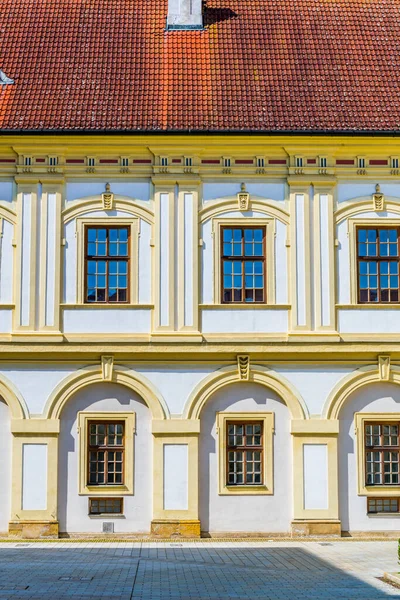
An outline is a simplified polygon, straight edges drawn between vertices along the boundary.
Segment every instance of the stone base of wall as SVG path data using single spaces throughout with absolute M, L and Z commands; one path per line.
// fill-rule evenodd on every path
M 9 524 L 9 537 L 13 537 L 25 539 L 58 538 L 59 530 L 59 525 L 57 521 L 11 521 Z
M 151 524 L 151 535 L 158 537 L 167 538 L 171 537 L 175 538 L 179 537 L 186 538 L 200 538 L 200 520 L 153 520 Z
M 291 522 L 291 533 L 292 537 L 305 537 L 309 536 L 324 537 L 326 536 L 341 537 L 341 522 L 338 520 L 296 520 Z

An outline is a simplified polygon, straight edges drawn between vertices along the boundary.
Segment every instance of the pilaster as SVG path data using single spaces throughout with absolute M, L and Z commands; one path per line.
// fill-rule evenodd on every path
M 338 447 L 337 442 L 339 430 L 339 421 L 333 420 L 314 419 L 305 421 L 293 420 L 291 424 L 291 432 L 293 436 L 293 512 L 292 537 L 327 535 L 340 536 L 341 532 L 341 525 L 339 517 L 338 482 Z
M 188 537 L 200 537 L 200 525 L 198 509 L 198 439 L 200 431 L 200 421 L 182 420 L 171 420 L 169 421 L 153 421 L 154 450 L 153 455 L 153 518 L 151 526 L 151 533 L 156 536 L 165 537 L 175 536 Z

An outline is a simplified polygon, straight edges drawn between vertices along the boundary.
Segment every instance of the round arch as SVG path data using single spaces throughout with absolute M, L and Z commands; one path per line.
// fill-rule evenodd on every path
M 273 217 L 288 225 L 290 217 L 288 212 L 282 208 L 279 202 L 255 196 L 251 196 L 251 211 L 260 212 Z M 207 206 L 200 211 L 199 216 L 200 223 L 202 223 L 225 212 L 240 211 L 238 207 L 238 202 L 236 197 L 227 197 L 218 200 L 210 206 Z
M 1 218 L 7 221 L 13 225 L 15 225 L 17 221 L 17 217 L 15 212 L 7 206 L 3 204 L 1 205 L 0 206 L 0 218 Z
M 144 202 L 133 198 L 118 195 L 114 194 L 114 206 L 113 210 L 119 210 L 141 218 L 150 224 L 154 224 L 154 214 Z M 101 196 L 95 195 L 73 201 L 62 213 L 64 225 L 65 224 L 82 214 L 84 214 L 101 210 L 104 210 L 102 202 Z
M 337 224 L 346 219 L 361 213 L 370 212 L 374 212 L 372 200 L 372 195 L 368 196 L 357 197 L 347 201 L 340 205 L 339 206 L 335 213 L 335 221 Z M 385 196 L 385 211 L 397 214 L 400 214 L 400 198 Z
M 55 419 L 59 419 L 63 408 L 73 394 L 92 384 L 99 383 L 113 383 L 120 384 L 132 390 L 138 394 L 147 405 L 151 412 L 153 419 L 159 419 L 163 420 L 170 417 L 168 409 L 164 399 L 158 391 L 148 379 L 142 375 L 126 367 L 119 365 L 114 365 L 111 380 L 104 380 L 101 365 L 94 365 L 96 366 L 86 367 L 66 377 L 53 391 L 46 403 L 44 414 L 45 418 Z
M 12 382 L 3 375 L 0 375 L 0 397 L 5 401 L 9 408 L 13 419 L 29 419 L 29 412 L 28 408 L 24 399 Z
M 309 419 L 309 414 L 306 405 L 301 396 L 288 380 L 279 374 L 265 367 L 258 365 L 252 365 L 250 368 L 250 375 L 248 380 L 242 380 L 239 378 L 237 366 L 232 366 L 224 367 L 209 375 L 195 387 L 187 401 L 184 409 L 183 418 L 195 420 L 199 420 L 202 409 L 212 395 L 216 392 L 224 387 L 234 383 L 256 383 L 262 385 L 271 389 L 281 397 L 289 409 L 292 419 Z
M 378 365 L 375 364 L 362 367 L 349 374 L 339 381 L 337 385 L 332 390 L 328 397 L 324 406 L 322 418 L 327 419 L 338 419 L 340 411 L 347 399 L 352 393 L 365 386 L 374 383 L 390 383 L 400 385 L 400 367 L 394 366 L 390 366 L 390 376 L 387 380 L 381 378 Z

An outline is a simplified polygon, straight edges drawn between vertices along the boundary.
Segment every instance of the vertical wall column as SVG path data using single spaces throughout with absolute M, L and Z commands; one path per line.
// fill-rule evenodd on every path
M 40 203 L 40 246 L 39 279 L 40 291 L 38 295 L 39 301 L 39 330 L 60 332 L 60 324 L 61 268 L 61 221 L 62 199 L 62 182 L 55 183 L 42 181 L 42 193 Z
M 315 329 L 321 331 L 336 331 L 335 314 L 335 275 L 334 252 L 334 233 L 333 210 L 333 189 L 332 185 L 323 186 L 315 186 L 314 191 L 314 271 L 315 309 Z
M 9 535 L 26 538 L 53 537 L 58 537 L 57 497 L 58 479 L 58 446 L 59 420 L 32 419 L 28 420 L 12 420 L 11 426 L 13 437 L 12 477 L 11 517 L 9 525 Z
M 171 181 L 165 182 L 157 179 L 155 183 L 155 211 L 154 268 L 155 303 L 152 340 L 183 338 L 187 341 L 202 341 L 199 333 L 198 314 L 199 263 L 198 218 L 199 181 L 186 181 L 172 186 Z
M 337 441 L 339 430 L 339 420 L 305 420 L 293 420 L 291 424 L 293 439 L 293 456 L 294 492 L 292 532 L 292 536 L 319 535 L 341 535 L 341 524 L 339 518 L 338 489 L 338 454 Z
M 190 537 L 200 537 L 200 523 L 198 513 L 198 439 L 200 431 L 200 421 L 183 420 L 171 422 L 154 420 L 153 425 L 154 446 L 153 459 L 153 519 L 151 527 L 152 534 L 163 537 L 175 536 Z
M 178 198 L 178 231 L 177 266 L 178 328 L 179 332 L 198 332 L 198 304 L 199 270 L 198 209 L 198 198 L 199 194 L 197 185 L 186 182 L 184 186 L 180 184 Z
M 174 331 L 175 327 L 175 186 L 170 184 L 162 185 L 158 183 L 155 187 L 155 238 L 154 242 L 155 256 L 155 275 L 154 279 L 155 293 L 154 332 L 161 334 Z
M 293 333 L 305 331 L 310 331 L 312 327 L 311 316 L 311 295 L 310 291 L 311 269 L 310 238 L 310 225 L 309 184 L 300 186 L 297 182 L 296 185 L 291 185 L 290 192 L 291 232 L 290 237 L 291 259 L 291 301 L 292 305 L 291 318 L 291 330 Z
M 13 330 L 18 332 L 34 331 L 36 326 L 36 303 L 39 296 L 37 292 L 37 275 L 38 255 L 37 251 L 38 235 L 38 196 L 40 191 L 39 182 L 34 180 L 17 179 L 17 222 L 16 245 L 15 308 Z

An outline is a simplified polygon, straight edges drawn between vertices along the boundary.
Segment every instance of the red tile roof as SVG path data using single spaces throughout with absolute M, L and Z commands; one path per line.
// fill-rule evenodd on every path
M 16 82 L 0 93 L 0 130 L 35 131 L 259 131 L 287 132 L 300 131 L 400 131 L 400 0 L 206 0 L 205 29 L 201 31 L 164 31 L 168 0 L 0 0 L 0 68 Z

